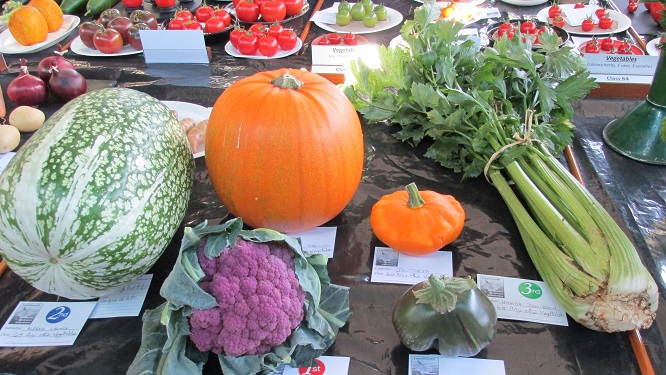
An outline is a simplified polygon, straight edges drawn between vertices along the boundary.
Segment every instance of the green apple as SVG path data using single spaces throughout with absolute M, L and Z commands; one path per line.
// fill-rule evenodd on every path
M 349 25 L 352 19 L 352 16 L 349 10 L 339 10 L 336 14 L 336 24 L 339 26 L 344 26 Z
M 357 21 L 362 21 L 365 16 L 365 10 L 362 4 L 361 3 L 357 3 L 353 5 L 352 6 L 350 11 L 352 19 L 352 20 Z
M 378 19 L 377 15 L 373 12 L 369 13 L 371 14 L 366 14 L 364 18 L 363 19 L 363 23 L 365 27 L 371 28 L 376 26 L 377 25 Z

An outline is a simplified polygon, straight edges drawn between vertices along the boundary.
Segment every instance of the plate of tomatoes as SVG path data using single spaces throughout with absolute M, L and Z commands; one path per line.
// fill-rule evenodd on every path
M 548 32 L 555 33 L 558 37 L 558 45 L 561 46 L 569 40 L 569 36 L 568 32 L 558 26 L 554 26 L 537 20 L 509 20 L 489 26 L 487 32 L 488 38 L 491 45 L 500 38 L 505 35 L 512 38 L 516 35 L 520 35 L 526 42 L 528 38 L 534 47 L 540 43 L 539 38 L 543 33 Z
M 240 22 L 250 24 L 256 23 L 271 24 L 276 22 L 280 23 L 289 21 L 301 17 L 309 11 L 310 7 L 309 2 L 306 0 L 234 0 L 223 8 L 234 15 Z
M 501 0 L 502 2 L 513 5 L 518 6 L 534 6 L 543 4 L 548 2 L 550 0 Z
M 657 46 L 658 44 L 663 43 L 664 43 L 664 38 L 655 38 L 651 40 L 646 44 L 646 50 L 649 56 L 660 56 L 661 52 L 661 51 Z
M 540 10 L 537 14 L 537 20 L 552 24 L 562 28 L 571 34 L 593 36 L 605 35 L 617 33 L 625 31 L 631 26 L 631 21 L 629 17 L 620 12 L 602 7 L 579 4 L 563 4 L 550 6 Z
M 205 4 L 193 11 L 183 8 L 181 8 L 174 12 L 173 17 L 167 20 L 162 24 L 162 28 L 166 30 L 202 30 L 204 33 L 204 39 L 207 44 L 212 44 L 220 41 L 226 38 L 236 22 L 235 17 L 223 8 L 212 7 Z
M 325 46 L 336 46 L 334 45 L 349 46 L 366 45 L 369 43 L 367 39 L 361 35 L 358 35 L 350 33 L 345 34 L 333 33 L 328 33 L 317 37 L 312 41 L 312 45 Z
M 644 52 L 636 45 L 632 43 L 627 39 L 618 39 L 609 36 L 601 39 L 595 38 L 579 44 L 578 49 L 582 55 L 589 54 L 607 54 L 630 55 L 644 55 Z
M 382 4 L 376 4 L 371 0 L 359 0 L 359 2 L 351 3 L 344 1 L 337 3 L 333 6 L 319 12 L 313 18 L 315 25 L 329 32 L 361 34 L 383 31 L 399 25 L 402 21 L 403 17 L 401 13 Z
M 293 29 L 285 28 L 279 23 L 268 25 L 258 23 L 252 25 L 248 30 L 241 27 L 237 27 L 232 30 L 229 35 L 229 40 L 225 46 L 225 51 L 230 55 L 235 57 L 251 59 L 275 59 L 285 57 L 293 54 L 302 48 L 302 42 Z
M 56 44 L 68 36 L 80 23 L 80 18 L 72 15 L 63 15 L 63 23 L 59 29 L 48 34 L 46 38 L 43 42 L 30 45 L 22 45 L 12 36 L 10 30 L 6 29 L 0 33 L 0 53 L 12 54 L 16 54 L 38 52 Z

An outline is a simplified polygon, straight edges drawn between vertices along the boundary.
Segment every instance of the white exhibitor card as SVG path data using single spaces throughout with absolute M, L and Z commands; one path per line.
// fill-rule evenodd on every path
M 568 326 L 567 315 L 544 282 L 531 280 L 478 274 L 477 279 L 477 284 L 479 288 L 493 303 L 497 311 L 498 318 L 541 323 L 564 326 Z
M 491 359 L 463 358 L 464 357 L 452 358 L 445 357 L 438 355 L 429 355 L 409 354 L 409 368 L 408 375 L 426 374 L 431 375 L 456 375 L 460 374 L 469 375 L 506 375 L 504 361 Z
M 290 236 L 295 237 L 300 237 L 302 248 L 304 253 L 310 255 L 321 254 L 331 258 L 333 257 L 337 228 L 335 227 L 317 227 L 303 232 L 291 233 Z
M 437 251 L 426 255 L 418 256 L 412 256 L 400 253 L 388 247 L 376 247 L 374 254 L 371 282 L 384 283 L 390 283 L 412 285 L 425 280 L 432 274 L 439 276 L 453 276 L 452 253 L 448 251 Z
M 344 375 L 348 374 L 350 359 L 349 357 L 327 356 L 321 356 L 315 359 L 316 365 L 309 367 L 294 368 L 289 366 L 284 366 L 281 370 L 277 370 L 273 375 Z
M 203 30 L 140 30 L 140 37 L 142 42 L 144 59 L 146 63 L 209 63 L 208 54 L 205 43 Z
M 118 291 L 109 295 L 100 298 L 90 316 L 89 319 L 129 316 L 138 316 L 140 312 L 147 294 L 152 278 L 152 274 L 142 276 L 138 279 L 122 288 Z
M 0 330 L 0 346 L 7 347 L 65 346 L 73 344 L 96 304 L 96 301 L 86 302 L 31 302 L 21 301 Z

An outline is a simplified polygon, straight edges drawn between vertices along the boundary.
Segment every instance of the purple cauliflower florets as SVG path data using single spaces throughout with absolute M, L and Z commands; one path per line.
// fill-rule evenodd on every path
M 206 276 L 198 284 L 215 298 L 220 306 L 203 310 L 195 309 L 190 317 L 191 338 L 199 350 L 234 356 L 266 354 L 275 346 L 282 344 L 303 319 L 304 315 L 303 303 L 306 294 L 301 288 L 294 271 L 293 253 L 286 244 L 276 243 L 266 244 L 250 242 L 239 238 L 233 247 L 224 249 L 218 258 L 208 259 L 203 253 L 203 245 L 198 248 L 199 263 Z

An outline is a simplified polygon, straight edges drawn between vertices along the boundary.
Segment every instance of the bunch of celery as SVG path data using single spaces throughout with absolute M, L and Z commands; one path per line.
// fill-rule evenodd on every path
M 547 31 L 539 36 L 540 46 L 532 46 L 517 34 L 513 40 L 504 37 L 480 51 L 472 41 L 458 35 L 463 25 L 454 21 L 433 21 L 439 17 L 438 8 L 427 4 L 416 9 L 414 19 L 406 22 L 401 31 L 404 42 L 395 47 L 379 47 L 381 67 L 371 68 L 359 60 L 351 68 L 357 81 L 343 89 L 361 114 L 370 122 L 387 121 L 401 126 L 395 137 L 415 145 L 423 141 L 431 142 L 426 155 L 467 177 L 485 175 L 497 189 L 509 207 L 525 245 L 539 273 L 568 314 L 579 323 L 591 329 L 611 332 L 646 328 L 652 324 L 658 304 L 657 286 L 629 239 L 599 203 L 570 174 L 553 155 L 559 155 L 572 138 L 573 101 L 584 97 L 596 84 L 585 70 L 585 62 L 567 46 L 561 46 L 557 36 Z

